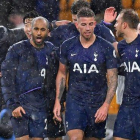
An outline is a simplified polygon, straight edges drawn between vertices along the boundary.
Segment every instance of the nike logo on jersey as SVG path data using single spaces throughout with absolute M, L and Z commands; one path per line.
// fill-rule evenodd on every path
M 124 53 L 122 54 L 120 55 L 122 56 L 126 54 Z
M 78 54 L 76 54 L 71 54 L 71 56 L 74 56 Z

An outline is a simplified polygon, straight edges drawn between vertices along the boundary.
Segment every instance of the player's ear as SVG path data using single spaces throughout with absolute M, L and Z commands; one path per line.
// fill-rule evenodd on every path
M 128 23 L 124 22 L 123 23 L 123 29 L 126 29 L 128 27 Z
M 96 26 L 97 22 L 98 21 L 94 21 L 94 26 Z
M 75 25 L 77 29 L 79 29 L 78 22 L 76 22 Z

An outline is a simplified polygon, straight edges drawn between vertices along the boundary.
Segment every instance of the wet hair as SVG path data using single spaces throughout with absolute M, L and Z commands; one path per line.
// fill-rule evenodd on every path
M 25 20 L 29 18 L 35 18 L 39 16 L 39 14 L 35 11 L 31 11 L 27 13 L 26 13 L 24 17 L 23 18 L 23 22 L 25 25 Z
M 40 19 L 45 21 L 47 24 L 47 28 L 49 28 L 49 21 L 45 18 L 41 16 L 37 17 L 32 20 L 32 28 L 33 26 L 35 21 Z
M 91 9 L 87 8 L 83 7 L 85 8 L 80 9 L 80 10 L 77 15 L 77 18 L 84 17 L 94 17 L 95 19 L 95 14 L 94 13 Z
M 75 0 L 72 5 L 71 8 L 71 13 L 75 15 L 76 15 L 81 8 L 85 7 L 90 8 L 90 3 L 85 0 Z
M 122 19 L 123 21 L 128 23 L 129 27 L 133 29 L 137 29 L 137 27 L 139 23 L 139 18 L 137 12 L 136 12 L 132 9 L 124 9 L 119 13 L 122 14 Z

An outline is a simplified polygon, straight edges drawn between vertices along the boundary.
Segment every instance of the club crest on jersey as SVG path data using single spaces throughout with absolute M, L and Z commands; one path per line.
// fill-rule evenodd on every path
M 138 57 L 138 53 L 139 51 L 136 47 L 136 52 L 135 57 Z
M 66 120 L 65 126 L 68 128 L 68 122 Z
M 97 61 L 98 54 L 95 52 L 94 53 L 94 61 Z
M 83 64 L 83 65 L 82 69 L 78 63 L 75 63 L 74 66 L 73 71 L 76 72 L 74 71 L 79 71 L 81 73 L 93 73 L 91 72 L 99 73 L 99 72 L 95 64 L 92 64 L 88 70 L 87 68 L 87 64 Z

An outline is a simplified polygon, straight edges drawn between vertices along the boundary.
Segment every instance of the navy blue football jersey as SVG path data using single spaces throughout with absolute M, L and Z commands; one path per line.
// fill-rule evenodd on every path
M 29 40 L 25 40 L 18 43 L 17 43 L 10 47 L 5 60 L 2 64 L 2 74 L 3 76 L 1 81 L 2 85 L 2 90 L 5 100 L 7 103 L 8 107 L 12 108 L 10 109 L 14 109 L 17 107 L 21 105 L 25 108 L 36 109 L 45 109 L 46 107 L 46 100 L 44 94 L 41 89 L 42 89 L 43 83 L 45 76 L 46 70 L 48 66 L 48 59 L 51 53 L 54 48 L 53 44 L 49 42 L 45 42 L 44 44 L 44 48 L 38 49 L 35 48 L 31 45 Z
M 131 106 L 139 106 L 140 104 L 140 35 L 138 35 L 138 36 L 134 41 L 130 43 L 126 43 L 126 41 L 124 40 L 118 43 L 118 50 L 120 58 L 121 63 L 122 64 L 120 65 L 125 67 L 124 74 L 125 72 L 125 87 L 124 92 L 122 105 Z
M 117 62 L 114 53 L 116 52 L 115 51 L 112 45 L 100 37 L 97 36 L 95 42 L 88 48 L 84 48 L 81 44 L 79 38 L 79 36 L 70 39 L 64 42 L 61 47 L 60 56 L 60 62 L 68 66 L 70 75 L 69 80 L 69 87 L 68 94 L 71 94 L 73 98 L 74 98 L 81 103 L 85 104 L 87 103 L 93 106 L 99 106 L 104 102 L 107 92 L 107 81 L 106 77 L 107 69 L 117 68 Z
M 66 40 L 74 36 L 80 35 L 79 34 L 79 32 L 76 27 L 73 23 L 69 23 L 68 25 L 64 25 L 60 26 L 51 32 L 51 36 L 50 40 L 56 47 L 60 47 L 61 44 Z M 111 43 L 112 43 L 116 42 L 115 38 L 111 30 L 104 26 L 105 25 L 97 24 L 94 30 L 95 35 L 99 36 L 103 38 Z

